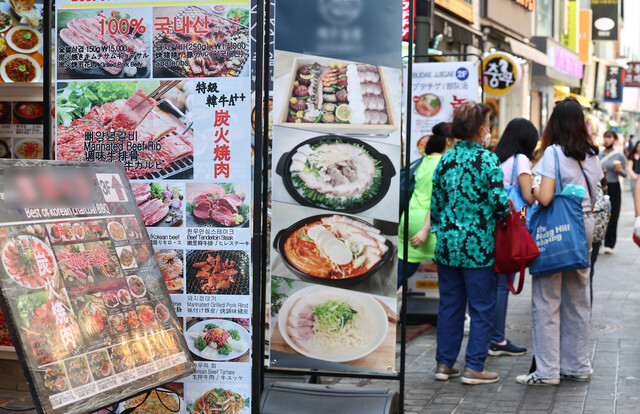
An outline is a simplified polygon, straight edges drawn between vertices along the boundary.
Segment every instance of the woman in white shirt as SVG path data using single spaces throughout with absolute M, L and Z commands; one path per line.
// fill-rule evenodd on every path
M 527 375 L 521 375 L 516 378 L 517 383 L 529 385 L 558 385 L 561 380 L 588 381 L 592 372 L 590 360 L 590 286 L 589 267 L 581 269 L 572 270 L 545 275 L 532 276 L 532 328 L 533 350 L 536 366 L 535 371 Z M 586 249 L 591 250 L 594 221 L 591 212 L 597 189 L 597 184 L 604 175 L 597 157 L 598 148 L 593 144 L 587 131 L 582 107 L 575 99 L 567 98 L 556 105 L 542 137 L 543 156 L 533 170 L 534 174 L 542 176 L 541 184 L 532 186 L 532 192 L 537 202 L 546 207 L 554 199 L 556 171 L 555 154 L 557 154 L 563 185 L 576 184 L 588 189 L 582 200 L 582 207 L 586 238 Z
M 523 118 L 517 118 L 510 121 L 494 151 L 499 159 L 504 176 L 504 187 L 514 186 L 519 189 L 520 201 L 512 200 L 518 209 L 523 206 L 519 205 L 522 201 L 528 206 L 532 204 L 534 200 L 531 192 L 532 182 L 531 161 L 533 157 L 533 152 L 539 140 L 539 135 L 537 129 L 530 121 Z M 526 354 L 527 349 L 513 344 L 506 338 L 505 333 L 506 316 L 509 292 L 507 277 L 513 281 L 514 275 L 497 274 L 497 286 L 495 314 L 490 346 L 489 355 L 498 356 L 514 356 Z

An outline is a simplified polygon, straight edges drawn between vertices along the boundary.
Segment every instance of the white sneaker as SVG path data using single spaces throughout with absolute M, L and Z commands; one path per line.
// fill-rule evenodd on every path
M 516 377 L 516 382 L 520 384 L 529 385 L 548 386 L 559 385 L 560 383 L 560 378 L 550 379 L 545 379 L 539 378 L 535 373 L 531 373 L 526 375 L 520 375 Z
M 604 254 L 613 254 L 614 250 L 612 249 L 614 248 L 606 247 L 604 249 Z

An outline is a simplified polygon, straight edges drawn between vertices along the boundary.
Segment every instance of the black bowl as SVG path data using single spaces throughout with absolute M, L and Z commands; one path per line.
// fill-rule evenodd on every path
M 388 157 L 384 154 L 382 154 L 369 144 L 357 139 L 335 135 L 323 135 L 305 141 L 299 144 L 290 151 L 283 154 L 278 162 L 276 169 L 276 173 L 282 177 L 284 185 L 287 191 L 295 201 L 304 206 L 317 208 L 346 213 L 358 213 L 369 209 L 374 206 L 384 198 L 390 186 L 391 179 L 396 173 L 394 166 Z M 365 149 L 371 157 L 380 162 L 382 179 L 382 182 L 378 191 L 372 198 L 361 204 L 339 209 L 332 208 L 322 203 L 311 200 L 305 197 L 298 192 L 293 184 L 289 170 L 292 160 L 293 155 L 295 155 L 299 147 L 307 144 L 312 146 L 320 141 L 331 141 L 357 145 Z
M 384 264 L 393 259 L 394 250 L 393 245 L 388 239 L 385 243 L 388 248 L 387 252 L 382 256 L 381 260 L 366 272 L 360 275 L 348 278 L 340 279 L 326 279 L 310 275 L 303 272 L 290 263 L 284 252 L 284 245 L 289 236 L 305 225 L 316 221 L 320 221 L 323 217 L 328 217 L 340 214 L 328 214 L 324 215 L 317 215 L 305 218 L 278 232 L 274 239 L 273 245 L 275 250 L 279 253 L 286 267 L 303 281 L 335 287 L 346 287 L 356 285 L 368 279 L 376 273 Z M 358 221 L 372 227 L 370 223 L 356 217 L 348 216 L 351 219 Z

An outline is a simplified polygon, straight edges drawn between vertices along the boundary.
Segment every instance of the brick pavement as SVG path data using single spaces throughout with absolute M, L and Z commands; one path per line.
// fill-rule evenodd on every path
M 520 385 L 515 382 L 515 376 L 527 373 L 531 362 L 531 353 L 518 357 L 487 357 L 486 369 L 498 372 L 501 378 L 497 384 L 468 386 L 461 383 L 459 377 L 445 382 L 434 381 L 436 341 L 436 329 L 430 329 L 409 343 L 407 347 L 407 364 L 405 392 L 405 413 L 455 414 L 472 413 L 517 413 L 521 414 L 566 413 L 600 414 L 607 413 L 640 413 L 640 250 L 631 239 L 634 215 L 631 193 L 625 191 L 618 230 L 618 241 L 613 255 L 600 255 L 596 264 L 591 342 L 593 374 L 590 383 L 563 381 L 558 387 L 537 387 Z M 510 297 L 507 325 L 507 335 L 514 343 L 531 349 L 530 294 L 530 277 L 521 295 Z M 397 388 L 397 382 L 375 380 L 341 379 L 333 378 L 331 382 L 345 384 Z M 456 366 L 463 368 L 466 336 Z

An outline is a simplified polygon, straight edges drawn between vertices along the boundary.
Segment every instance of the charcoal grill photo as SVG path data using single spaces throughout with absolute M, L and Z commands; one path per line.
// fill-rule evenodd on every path
M 208 294 L 231 295 L 248 295 L 250 291 L 250 262 L 248 254 L 243 251 L 194 250 L 187 252 L 186 261 L 187 294 Z M 198 277 L 197 275 L 203 268 L 193 267 L 199 263 L 206 262 L 210 264 L 219 257 L 219 263 L 225 263 L 222 267 L 237 270 L 237 274 L 231 276 L 230 285 L 228 288 L 221 288 L 217 289 L 214 285 L 210 288 L 206 287 L 207 277 Z M 233 266 L 228 266 L 233 262 Z

